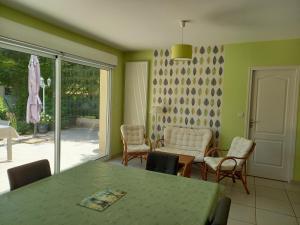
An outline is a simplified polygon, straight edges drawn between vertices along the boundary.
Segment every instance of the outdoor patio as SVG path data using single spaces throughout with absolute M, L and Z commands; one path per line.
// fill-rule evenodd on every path
M 7 176 L 7 169 L 41 159 L 48 159 L 53 173 L 54 165 L 54 132 L 48 132 L 47 134 L 43 135 L 38 134 L 36 138 L 32 138 L 32 135 L 28 136 L 20 136 L 17 140 L 13 140 L 12 150 L 13 154 L 13 158 L 12 162 L 7 162 L 7 155 L 6 146 L 3 139 L 0 144 L 0 193 L 4 192 L 9 190 L 9 184 Z M 85 128 L 73 128 L 62 130 L 61 141 L 61 170 L 65 170 L 90 160 L 103 156 L 104 155 L 100 155 L 99 146 L 98 130 Z

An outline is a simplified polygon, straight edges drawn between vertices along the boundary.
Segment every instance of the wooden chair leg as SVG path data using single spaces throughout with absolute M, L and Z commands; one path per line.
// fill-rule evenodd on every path
M 235 179 L 235 175 L 233 171 L 232 176 L 232 182 L 235 183 L 236 183 Z
M 128 164 L 128 154 L 125 154 L 124 165 L 127 166 Z
M 125 162 L 125 155 L 123 151 L 122 162 L 123 166 Z
M 203 168 L 202 167 L 203 180 L 207 181 L 207 178 L 208 170 L 207 166 L 204 162 L 202 166 Z
M 199 166 L 200 164 L 200 175 L 202 179 L 202 180 L 206 180 L 205 177 L 205 172 L 206 174 L 205 167 L 205 163 L 201 162 L 200 162 Z
M 247 186 L 247 175 L 246 166 L 243 166 L 243 167 L 240 173 L 240 177 L 242 181 L 242 182 L 247 194 L 250 194 L 249 190 Z M 243 172 L 244 170 L 244 174 Z
M 220 179 L 220 171 L 218 169 L 216 172 L 216 182 L 219 183 Z
M 250 194 L 249 190 L 247 186 L 247 176 L 245 176 L 245 179 L 242 174 L 241 178 L 244 188 L 247 194 Z

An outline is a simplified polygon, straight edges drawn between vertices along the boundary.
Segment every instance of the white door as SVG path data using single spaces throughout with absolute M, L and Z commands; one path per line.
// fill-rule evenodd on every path
M 296 109 L 295 104 L 297 100 L 295 96 L 296 87 L 297 75 L 295 69 L 263 69 L 261 70 L 254 70 L 252 74 L 252 83 L 251 106 L 249 130 L 250 137 L 256 142 L 256 147 L 254 152 L 249 161 L 249 174 L 261 177 L 286 181 L 289 179 L 289 167 L 295 156 L 290 154 L 294 152 L 294 142 L 293 138 L 295 134 L 293 120 Z
M 143 125 L 146 127 L 147 105 L 147 98 L 148 76 L 148 62 L 127 62 L 125 66 L 125 89 L 124 94 L 125 92 L 124 107 L 124 124 Z

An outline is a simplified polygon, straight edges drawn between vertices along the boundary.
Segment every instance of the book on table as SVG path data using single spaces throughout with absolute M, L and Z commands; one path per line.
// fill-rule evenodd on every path
M 117 190 L 107 189 L 103 191 L 100 191 L 94 194 L 83 199 L 79 204 L 81 206 L 95 210 L 99 211 L 103 211 L 104 210 L 113 204 L 125 195 L 126 195 L 126 192 L 119 190 Z

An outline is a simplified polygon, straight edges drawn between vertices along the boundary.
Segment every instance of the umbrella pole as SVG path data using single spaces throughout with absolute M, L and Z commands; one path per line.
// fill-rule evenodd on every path
M 34 126 L 34 130 L 33 137 L 36 137 L 37 131 L 37 124 L 35 122 Z

